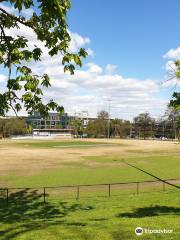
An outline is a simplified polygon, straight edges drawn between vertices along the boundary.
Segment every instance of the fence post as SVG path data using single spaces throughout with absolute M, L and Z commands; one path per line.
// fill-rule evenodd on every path
M 43 192 L 44 204 L 46 201 L 46 194 L 45 187 L 42 189 L 44 190 Z
M 137 182 L 137 194 L 139 194 L 139 182 Z
M 8 206 L 9 198 L 9 191 L 7 187 L 6 192 L 6 196 L 7 204 Z
M 108 195 L 110 198 L 111 194 L 111 184 L 108 184 Z
M 165 182 L 163 182 L 163 191 L 165 191 Z
M 81 187 L 77 186 L 77 196 L 76 198 L 78 201 L 80 193 L 80 188 Z

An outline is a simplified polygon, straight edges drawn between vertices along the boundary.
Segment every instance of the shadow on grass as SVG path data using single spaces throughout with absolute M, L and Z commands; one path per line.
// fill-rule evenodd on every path
M 135 212 L 129 212 L 118 214 L 117 217 L 137 218 L 150 217 L 154 216 L 169 215 L 179 215 L 180 217 L 180 208 L 178 207 L 162 206 L 157 205 L 153 206 L 140 208 L 137 208 L 133 211 Z
M 33 231 L 47 228 L 54 225 L 65 225 L 69 226 L 73 225 L 80 226 L 86 226 L 86 223 L 76 222 L 78 223 L 68 223 L 65 219 L 65 217 L 79 210 L 88 211 L 94 208 L 90 206 L 83 206 L 78 203 L 71 204 L 67 202 L 49 202 L 43 203 L 43 195 L 36 190 L 32 191 L 26 189 L 13 193 L 9 194 L 9 201 L 8 203 L 3 199 L 0 200 L 0 235 L 2 240 L 7 240 L 11 239 L 18 238 L 19 235 Z

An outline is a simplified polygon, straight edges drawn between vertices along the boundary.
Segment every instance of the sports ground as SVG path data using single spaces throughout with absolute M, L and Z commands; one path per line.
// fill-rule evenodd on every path
M 0 239 L 69 239 L 107 240 L 130 239 L 137 239 L 133 229 L 139 226 L 152 229 L 174 229 L 172 234 L 143 234 L 140 239 L 180 239 L 180 190 L 169 186 L 163 187 L 162 182 L 155 184 L 140 184 L 137 195 L 137 187 L 129 184 L 116 186 L 112 191 L 111 197 L 107 197 L 107 190 L 106 186 L 85 187 L 80 190 L 80 197 L 76 201 L 76 195 L 71 188 L 61 190 L 49 189 L 46 198 L 46 203 L 42 202 L 41 190 L 45 187 L 104 184 L 150 181 L 154 178 L 125 164 L 127 162 L 151 173 L 162 179 L 176 179 L 180 178 L 180 145 L 175 142 L 140 140 L 99 139 L 58 140 L 1 140 L 0 145 L 0 180 L 1 188 L 23 188 L 9 191 L 9 201 L 7 205 L 2 192 L 0 212 L 1 223 L 0 228 Z M 176 180 L 175 184 L 180 186 L 180 181 Z M 26 188 L 34 188 L 31 192 Z

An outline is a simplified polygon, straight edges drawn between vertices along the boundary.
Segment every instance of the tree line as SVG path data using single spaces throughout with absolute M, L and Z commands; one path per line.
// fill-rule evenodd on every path
M 180 126 L 178 122 L 180 115 L 180 110 L 177 110 L 169 106 L 163 117 L 159 119 L 155 119 L 148 113 L 142 113 L 133 118 L 133 121 L 125 120 L 116 118 L 111 120 L 109 113 L 103 110 L 99 112 L 97 118 L 88 121 L 88 123 L 85 127 L 84 124 L 83 119 L 76 119 L 70 122 L 67 127 L 72 129 L 72 134 L 77 137 L 103 138 L 131 138 L 150 139 L 154 138 L 169 139 L 180 139 Z M 0 138 L 4 138 L 9 137 L 13 135 L 17 135 L 32 134 L 32 126 L 23 118 L 13 117 L 11 118 L 0 118 Z
M 119 119 L 110 119 L 108 112 L 104 111 L 102 111 L 98 113 L 98 115 L 97 119 L 89 121 L 87 127 L 84 131 L 88 138 L 89 137 L 106 137 L 104 138 L 111 137 L 118 137 L 123 138 L 128 136 L 130 131 L 130 127 L 131 125 L 130 121 Z
M 24 118 L 19 118 L 15 117 L 13 118 L 0 118 L 0 138 L 5 138 L 9 137 L 13 135 L 21 135 L 28 134 L 32 133 L 32 129 L 31 125 L 27 125 L 27 124 Z
M 175 139 L 180 138 L 180 127 L 178 123 L 178 120 L 180 116 L 180 110 L 176 110 L 172 107 L 168 107 L 168 109 L 165 113 L 164 116 L 159 119 L 155 119 L 148 113 L 142 113 L 133 118 L 133 121 L 131 121 L 120 119 L 110 119 L 108 112 L 104 111 L 99 112 L 97 118 L 89 121 L 85 129 L 83 126 L 83 120 L 77 119 L 70 123 L 70 126 L 73 130 L 74 135 L 81 137 L 83 136 L 87 137 L 104 138 L 132 138 L 149 139 L 147 138 Z

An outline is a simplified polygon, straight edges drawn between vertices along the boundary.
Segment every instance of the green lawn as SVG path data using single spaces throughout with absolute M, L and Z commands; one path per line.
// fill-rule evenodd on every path
M 120 158 L 116 157 L 95 157 L 82 157 L 82 160 L 79 162 L 70 162 L 64 163 L 64 165 L 58 168 L 51 168 L 29 175 L 27 171 L 18 170 L 9 172 L 9 174 L 0 176 L 0 181 L 5 181 L 7 186 L 12 187 L 25 187 L 56 186 L 65 185 L 88 184 L 107 183 L 130 182 L 138 181 L 153 180 L 153 178 L 141 172 L 122 163 L 122 159 L 139 167 L 161 178 L 166 179 L 180 178 L 180 156 L 145 156 L 129 158 L 129 157 Z M 88 165 L 89 162 L 93 162 L 95 164 Z M 100 163 L 100 165 L 96 165 L 95 162 Z
M 0 159 L 1 169 L 0 182 L 2 186 L 13 187 L 40 187 L 40 189 L 29 190 L 25 189 L 19 190 L 9 190 L 9 204 L 7 205 L 5 199 L 6 195 L 6 191 L 0 191 L 0 239 L 5 240 L 13 239 L 22 240 L 37 240 L 41 239 L 46 240 L 91 240 L 152 239 L 180 239 L 180 190 L 167 186 L 163 193 L 163 184 L 146 186 L 140 183 L 139 188 L 140 194 L 137 194 L 137 188 L 136 184 L 124 188 L 121 186 L 111 186 L 111 197 L 108 199 L 108 186 L 88 187 L 80 187 L 80 200 L 75 200 L 77 193 L 77 188 L 46 189 L 46 203 L 43 204 L 43 186 L 52 186 L 73 185 L 144 181 L 155 179 L 139 171 L 124 164 L 123 161 L 130 163 L 164 179 L 180 178 L 180 155 L 179 145 L 169 144 L 167 148 L 162 145 L 155 149 L 156 143 L 151 147 L 151 143 L 147 142 L 147 146 L 138 149 L 138 145 L 133 145 L 134 141 L 112 142 L 113 145 L 107 147 L 103 144 L 111 144 L 111 141 L 92 141 L 70 140 L 68 141 L 18 141 L 2 142 L 0 150 Z M 144 234 L 138 238 L 133 231 L 137 226 L 152 229 L 173 229 L 173 234 Z M 66 146 L 71 148 L 56 148 L 53 146 Z M 87 147 L 83 148 L 82 145 Z
M 44 205 L 39 198 L 38 193 L 28 194 L 24 191 L 12 195 L 8 207 L 1 201 L 0 210 L 0 217 L 1 221 L 0 230 L 0 240 L 7 240 L 11 239 L 18 240 L 37 240 L 41 239 L 46 240 L 94 240 L 149 239 L 167 239 L 180 240 L 180 192 L 178 190 L 170 192 L 122 196 L 121 197 L 84 199 L 77 201 L 50 201 Z M 138 238 L 133 231 L 137 227 L 152 229 L 173 229 L 173 234 L 144 234 Z

